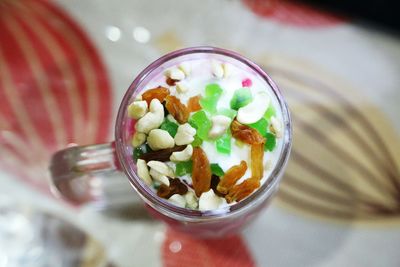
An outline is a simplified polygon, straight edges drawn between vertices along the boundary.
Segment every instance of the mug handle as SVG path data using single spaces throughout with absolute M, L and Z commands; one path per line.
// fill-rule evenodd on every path
M 112 207 L 131 204 L 137 202 L 138 198 L 121 169 L 115 151 L 115 143 L 110 143 L 81 146 L 73 146 L 57 152 L 52 156 L 49 168 L 52 186 L 51 187 L 52 191 L 55 195 L 60 197 L 75 205 L 89 204 L 99 209 L 106 209 Z

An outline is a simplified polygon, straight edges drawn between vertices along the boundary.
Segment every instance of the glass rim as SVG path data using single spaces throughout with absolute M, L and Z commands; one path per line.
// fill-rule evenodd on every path
M 290 153 L 292 141 L 292 125 L 289 110 L 281 92 L 278 87 L 264 70 L 252 61 L 237 53 L 229 50 L 210 46 L 197 46 L 176 50 L 165 55 L 159 58 L 146 67 L 134 80 L 129 87 L 123 98 L 118 111 L 115 127 L 115 140 L 116 152 L 120 165 L 127 176 L 131 184 L 144 201 L 153 208 L 165 215 L 176 219 L 188 221 L 211 220 L 219 218 L 225 218 L 233 216 L 248 208 L 257 206 L 256 204 L 270 196 L 274 193 L 279 183 L 288 160 Z M 275 96 L 281 110 L 284 132 L 282 137 L 283 145 L 279 158 L 274 167 L 266 182 L 248 197 L 234 204 L 228 206 L 229 209 L 225 208 L 215 210 L 205 211 L 194 210 L 178 207 L 159 197 L 144 183 L 132 169 L 127 161 L 126 151 L 124 141 L 124 127 L 122 127 L 127 106 L 128 106 L 132 96 L 143 80 L 153 71 L 163 64 L 178 57 L 198 53 L 220 54 L 235 59 L 243 63 L 258 74 L 261 78 L 267 82 Z

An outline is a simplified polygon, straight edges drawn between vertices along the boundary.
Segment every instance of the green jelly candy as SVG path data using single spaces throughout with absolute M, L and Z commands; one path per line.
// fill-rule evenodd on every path
M 216 163 L 211 163 L 213 164 L 210 164 L 212 174 L 216 175 L 220 177 L 221 177 L 225 174 L 221 167 Z
M 229 117 L 229 118 L 234 119 L 236 116 L 237 115 L 237 111 L 232 109 L 224 108 L 223 108 L 218 111 L 219 116 L 220 115 L 223 115 Z
M 263 117 L 267 120 L 269 120 L 271 117 L 276 115 L 276 112 L 274 107 L 270 104 Z
M 178 126 L 176 123 L 172 122 L 167 119 L 161 124 L 160 129 L 165 130 L 174 138 L 177 132 Z
M 187 161 L 183 162 L 180 162 L 176 163 L 176 168 L 175 172 L 176 176 L 182 176 L 189 173 L 192 173 L 192 161 Z
M 216 149 L 219 153 L 224 154 L 230 155 L 231 149 L 231 135 L 229 131 L 227 132 L 225 132 L 221 137 L 216 140 Z
M 207 140 L 208 138 L 208 133 L 211 128 L 212 124 L 210 120 L 207 116 L 205 112 L 201 110 L 193 114 L 189 121 L 190 124 L 195 126 L 193 127 L 197 129 L 196 135 L 203 140 Z
M 194 137 L 194 141 L 190 144 L 194 147 L 198 147 L 201 146 L 202 142 L 203 142 L 201 138 L 196 134 Z
M 141 155 L 145 153 L 143 150 L 144 149 L 140 146 L 135 148 L 134 148 L 133 152 L 133 156 L 134 162 L 138 162 L 137 161 L 140 157 Z
M 276 143 L 276 138 L 274 134 L 270 133 L 266 133 L 264 137 L 266 138 L 266 143 L 264 145 L 264 151 L 273 151 L 274 147 L 275 149 Z
M 230 107 L 235 110 L 237 110 L 242 107 L 246 106 L 248 104 L 252 101 L 252 97 L 251 92 L 248 88 L 241 88 L 236 90 L 230 102 Z
M 267 132 L 268 122 L 269 121 L 264 118 L 262 118 L 256 122 L 252 124 L 249 124 L 250 127 L 255 129 L 264 137 Z
M 206 91 L 205 96 L 204 98 L 200 99 L 199 103 L 202 108 L 207 111 L 211 113 L 216 113 L 216 109 L 218 101 L 223 91 L 218 84 L 209 84 L 208 86 L 207 84 L 205 91 Z

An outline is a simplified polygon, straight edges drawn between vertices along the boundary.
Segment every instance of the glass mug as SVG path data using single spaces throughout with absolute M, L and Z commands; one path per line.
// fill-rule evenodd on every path
M 174 229 L 185 232 L 201 237 L 217 237 L 237 232 L 250 222 L 270 201 L 277 189 L 290 153 L 292 134 L 290 115 L 285 101 L 279 89 L 271 79 L 259 66 L 235 52 L 213 47 L 193 47 L 175 51 L 163 56 L 152 63 L 140 73 L 132 83 L 124 96 L 118 112 L 115 128 L 115 141 L 111 143 L 68 148 L 54 154 L 50 165 L 53 187 L 57 193 L 71 202 L 78 204 L 93 202 L 101 203 L 105 193 L 112 182 L 116 170 L 125 174 L 131 185 L 146 205 L 151 214 L 165 222 Z M 230 62 L 244 66 L 247 70 L 255 73 L 269 85 L 278 105 L 277 112 L 281 112 L 283 129 L 282 142 L 282 149 L 269 178 L 254 192 L 248 197 L 232 205 L 227 209 L 205 211 L 193 210 L 178 207 L 159 197 L 139 178 L 136 172 L 136 166 L 132 157 L 131 134 L 128 129 L 130 120 L 127 115 L 127 108 L 132 98 L 141 92 L 152 78 L 161 72 L 184 61 L 198 58 L 220 59 L 225 62 Z M 131 189 L 127 184 L 124 188 Z M 114 192 L 114 197 L 119 194 Z

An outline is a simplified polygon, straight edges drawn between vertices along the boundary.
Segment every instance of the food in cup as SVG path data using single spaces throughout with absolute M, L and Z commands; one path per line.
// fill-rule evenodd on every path
M 282 147 L 281 139 L 283 131 L 282 119 L 270 85 L 253 71 L 244 68 L 239 62 L 202 58 L 188 60 L 172 66 L 154 76 L 140 92 L 133 97 L 127 111 L 133 127 L 126 130 L 131 132 L 132 156 L 136 162 L 137 174 L 158 196 L 179 207 L 203 211 L 224 208 L 241 201 L 257 190 L 262 184 L 267 182 L 274 165 L 279 158 Z

